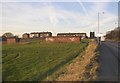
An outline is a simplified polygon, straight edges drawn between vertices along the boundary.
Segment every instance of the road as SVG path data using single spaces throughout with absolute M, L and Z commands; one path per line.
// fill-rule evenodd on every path
M 120 67 L 120 66 L 118 66 L 120 63 L 120 59 L 118 59 L 118 53 L 119 55 L 118 50 L 120 49 L 118 45 L 118 43 L 114 43 L 109 41 L 104 41 L 106 42 L 102 42 L 102 43 L 99 50 L 100 50 L 99 63 L 100 61 L 100 68 L 98 74 L 98 80 L 101 81 L 118 81 L 118 74 L 119 72 L 118 71 L 120 68 L 117 67 Z

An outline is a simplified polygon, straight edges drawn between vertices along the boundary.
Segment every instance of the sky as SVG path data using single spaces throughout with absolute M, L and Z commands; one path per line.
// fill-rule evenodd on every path
M 44 1 L 38 2 L 39 1 L 34 2 L 31 0 L 24 2 L 20 2 L 16 0 L 11 1 L 6 0 L 5 2 L 1 2 L 0 5 L 0 18 L 2 18 L 0 21 L 0 22 L 2 26 L 0 26 L 1 30 L 0 31 L 0 35 L 1 35 L 6 32 L 11 32 L 16 35 L 18 35 L 21 37 L 23 33 L 37 32 L 48 31 L 52 32 L 54 36 L 55 34 L 62 32 L 85 32 L 89 37 L 89 32 L 91 31 L 95 31 L 96 35 L 98 31 L 98 12 L 100 13 L 99 16 L 99 27 L 100 31 L 99 32 L 104 34 L 108 31 L 113 29 L 118 26 L 118 2 L 114 2 L 107 0 L 107 2 L 97 2 L 91 1 L 87 2 L 87 1 L 82 2 L 81 0 L 77 0 L 73 2 L 74 1 L 69 2 L 65 1 L 67 2 Z

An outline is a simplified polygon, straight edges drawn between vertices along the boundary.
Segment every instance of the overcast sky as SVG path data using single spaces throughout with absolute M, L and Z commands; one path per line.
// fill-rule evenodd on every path
M 34 2 L 31 0 L 28 2 L 21 2 L 12 0 L 16 2 L 11 2 L 6 0 L 6 2 L 2 2 L 2 8 L 0 12 L 2 17 L 1 24 L 2 22 L 2 31 L 0 34 L 0 35 L 6 32 L 11 32 L 14 34 L 21 36 L 22 33 L 29 32 L 27 33 L 33 32 L 50 31 L 55 35 L 59 32 L 86 32 L 89 37 L 89 31 L 95 31 L 97 34 L 98 20 L 98 12 L 100 12 L 100 32 L 104 34 L 108 31 L 113 29 L 117 26 L 118 20 L 118 2 L 111 2 L 107 0 L 109 2 L 83 2 L 79 0 L 78 0 L 75 2 L 52 2 L 54 1 L 48 2 L 44 2 L 46 1 L 40 2 Z

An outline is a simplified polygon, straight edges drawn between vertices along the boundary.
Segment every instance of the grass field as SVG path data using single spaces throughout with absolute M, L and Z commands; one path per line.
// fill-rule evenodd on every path
M 12 80 L 21 81 L 39 81 L 44 79 L 49 75 L 50 75 L 55 71 L 56 71 L 65 64 L 76 57 L 78 54 L 85 50 L 85 48 L 88 44 L 88 40 L 84 40 L 80 43 L 48 43 L 41 41 L 36 41 L 30 42 L 26 44 L 19 44 L 7 45 L 7 44 L 2 46 L 2 71 L 3 81 L 14 81 Z

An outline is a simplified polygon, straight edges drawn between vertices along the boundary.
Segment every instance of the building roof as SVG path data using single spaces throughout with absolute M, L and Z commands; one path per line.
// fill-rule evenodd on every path
M 17 37 L 7 37 L 7 39 L 15 39 Z
M 29 34 L 47 34 L 52 32 L 32 32 Z
M 29 33 L 25 33 L 22 35 L 29 35 Z
M 81 34 L 87 34 L 85 33 L 59 33 L 56 35 L 70 35 Z

